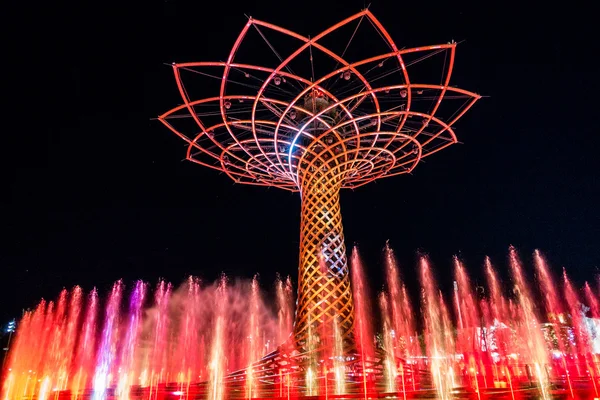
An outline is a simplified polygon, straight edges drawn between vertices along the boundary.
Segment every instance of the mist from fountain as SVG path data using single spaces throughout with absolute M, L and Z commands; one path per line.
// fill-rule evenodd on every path
M 25 312 L 18 326 L 3 376 L 2 400 L 24 399 L 165 400 L 169 394 L 179 399 L 207 398 L 211 400 L 234 398 L 294 397 L 307 395 L 342 396 L 365 399 L 384 393 L 403 399 L 431 395 L 432 391 L 440 400 L 464 396 L 483 400 L 500 389 L 512 400 L 540 396 L 547 400 L 558 394 L 576 399 L 598 397 L 600 386 L 600 301 L 595 285 L 586 282 L 580 291 L 564 271 L 558 280 L 542 254 L 535 250 L 532 262 L 536 280 L 532 282 L 514 247 L 509 248 L 510 286 L 504 285 L 489 257 L 482 263 L 486 286 L 475 286 L 463 261 L 454 257 L 454 291 L 445 294 L 441 292 L 428 256 L 419 256 L 420 307 L 413 306 L 393 250 L 387 244 L 384 250 L 384 291 L 372 296 L 367 273 L 356 248 L 352 252 L 350 267 L 355 308 L 354 340 L 357 348 L 346 349 L 335 317 L 331 326 L 316 328 L 318 324 L 308 324 L 307 353 L 297 353 L 293 348 L 293 291 L 291 279 L 276 279 L 272 295 L 261 290 L 258 275 L 250 281 L 231 280 L 223 276 L 215 283 L 205 283 L 192 276 L 177 288 L 162 280 L 151 290 L 148 284 L 137 280 L 128 290 L 122 281 L 117 281 L 104 299 L 93 289 L 86 295 L 81 287 L 61 291 L 56 301 L 43 300 L 33 309 Z M 276 370 L 261 360 L 280 360 Z

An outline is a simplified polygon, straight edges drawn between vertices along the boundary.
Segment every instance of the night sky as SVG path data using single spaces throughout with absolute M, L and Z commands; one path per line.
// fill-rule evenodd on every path
M 96 285 L 103 294 L 115 279 L 156 281 L 160 276 L 179 284 L 190 273 L 211 281 L 221 272 L 246 278 L 260 272 L 263 287 L 271 285 L 277 272 L 297 278 L 300 201 L 298 195 L 274 189 L 235 185 L 225 176 L 183 160 L 185 153 L 184 143 L 152 118 L 181 103 L 171 69 L 163 63 L 223 60 L 246 21 L 245 13 L 309 36 L 363 9 L 363 1 L 215 2 L 167 0 L 136 7 L 109 2 L 35 6 L 31 3 L 16 11 L 8 46 L 15 59 L 5 59 L 11 106 L 4 115 L 2 156 L 3 186 L 0 209 L 3 238 L 0 242 L 0 324 L 20 315 L 21 309 L 34 306 L 41 297 L 54 298 L 61 288 L 81 284 L 87 291 Z M 476 280 L 486 253 L 504 271 L 508 246 L 513 243 L 528 262 L 535 247 L 545 252 L 555 272 L 566 266 L 578 284 L 593 277 L 600 265 L 600 187 L 599 134 L 597 122 L 598 67 L 591 10 L 543 7 L 530 9 L 483 3 L 474 9 L 451 1 L 441 8 L 428 2 L 376 1 L 369 6 L 401 48 L 460 40 L 452 84 L 486 95 L 455 127 L 461 142 L 420 164 L 412 175 L 385 179 L 342 195 L 342 211 L 347 244 L 358 243 L 372 279 L 373 290 L 381 288 L 381 250 L 389 238 L 410 288 L 416 286 L 413 271 L 419 250 L 430 255 L 443 287 L 450 286 L 451 256 L 459 253 Z

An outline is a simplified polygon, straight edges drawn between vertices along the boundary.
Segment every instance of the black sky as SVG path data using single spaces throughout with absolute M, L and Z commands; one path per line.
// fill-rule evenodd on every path
M 102 293 L 117 278 L 155 280 L 162 275 L 176 283 L 193 273 L 210 280 L 222 271 L 239 277 L 261 273 L 264 286 L 273 281 L 276 271 L 296 277 L 300 202 L 297 195 L 277 190 L 235 185 L 224 176 L 182 160 L 186 153 L 182 142 L 152 118 L 180 103 L 172 73 L 163 63 L 223 60 L 245 22 L 245 13 L 309 36 L 364 8 L 363 1 L 217 2 L 167 0 L 139 5 L 108 2 L 69 4 L 23 4 L 10 12 L 8 38 L 5 77 L 9 90 L 4 97 L 10 104 L 4 117 L 2 156 L 5 190 L 0 203 L 3 237 L 0 246 L 0 323 L 18 314 L 23 307 L 31 307 L 40 297 L 53 298 L 63 286 L 99 287 Z M 370 8 L 401 47 L 465 40 L 458 48 L 452 84 L 486 95 L 456 126 L 461 142 L 419 166 L 412 176 L 386 179 L 341 196 L 347 244 L 359 243 L 376 287 L 380 286 L 381 248 L 389 239 L 410 282 L 418 249 L 430 253 L 441 282 L 449 282 L 451 256 L 459 252 L 476 275 L 486 253 L 502 268 L 509 244 L 515 244 L 527 261 L 535 247 L 545 251 L 555 271 L 565 265 L 578 282 L 591 278 L 600 264 L 600 227 L 599 134 L 597 122 L 598 69 L 592 10 L 563 8 L 514 6 L 501 3 L 470 6 L 452 3 L 374 1 Z

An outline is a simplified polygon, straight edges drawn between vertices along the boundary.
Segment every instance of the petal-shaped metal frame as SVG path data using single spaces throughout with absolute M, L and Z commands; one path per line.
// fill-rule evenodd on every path
M 357 136 L 362 135 L 356 123 L 365 117 L 360 111 L 360 104 L 366 96 L 373 100 L 377 113 L 370 115 L 377 120 L 368 140 L 360 140 L 361 149 L 353 150 L 342 140 L 344 158 L 354 161 L 347 164 L 347 171 L 365 171 L 360 173 L 345 174 L 341 188 L 356 188 L 376 179 L 411 172 L 420 160 L 456 142 L 456 138 L 452 126 L 481 97 L 475 93 L 449 86 L 454 62 L 456 44 L 452 43 L 399 50 L 387 31 L 369 10 L 364 10 L 332 26 L 313 38 L 308 38 L 286 29 L 260 20 L 250 18 L 235 42 L 226 62 L 196 62 L 173 64 L 173 70 L 183 104 L 161 115 L 159 120 L 188 143 L 187 159 L 224 172 L 237 183 L 272 186 L 292 191 L 299 191 L 298 165 L 293 150 L 302 148 L 297 143 L 299 137 L 308 135 L 302 127 L 287 125 L 286 129 L 296 131 L 296 136 L 291 142 L 280 134 L 280 128 L 285 125 L 284 118 L 292 110 L 311 115 L 316 120 L 326 124 L 319 116 L 331 109 L 341 108 L 347 117 L 343 121 L 342 125 L 352 125 Z M 369 19 L 392 51 L 388 53 L 350 63 L 318 42 L 332 32 L 363 17 Z M 238 50 L 253 25 L 264 27 L 296 39 L 302 44 L 276 68 L 271 68 L 234 62 Z M 383 119 L 401 118 L 395 132 L 402 133 L 408 118 L 414 116 L 423 118 L 423 127 L 410 135 L 420 142 L 421 151 L 417 154 L 396 157 L 395 163 L 383 174 L 364 168 L 366 164 L 379 164 L 383 151 L 395 141 L 404 140 L 403 136 L 389 136 L 385 142 L 378 141 Z M 431 51 L 439 49 L 450 49 L 450 57 L 442 85 L 412 83 L 403 59 L 406 54 Z M 181 75 L 181 69 L 218 67 L 223 69 L 219 96 L 200 100 L 192 100 L 188 97 Z M 311 45 L 339 63 L 340 67 L 314 81 L 288 72 L 284 69 Z M 375 88 L 357 68 L 366 64 L 385 61 L 392 59 L 398 63 L 404 84 Z M 232 69 L 248 71 L 261 71 L 269 74 L 255 96 L 226 95 L 226 90 Z M 363 83 L 366 91 L 342 98 L 327 90 L 322 83 L 348 70 Z M 265 97 L 265 91 L 275 77 L 282 77 L 302 83 L 306 87 L 287 103 Z M 275 103 L 285 108 L 273 129 L 272 139 L 259 138 L 257 124 L 272 125 L 272 121 L 260 121 L 256 115 L 258 103 Z M 453 119 L 445 123 L 434 117 L 445 95 L 449 92 L 471 98 Z M 405 109 L 389 115 L 381 108 L 378 96 L 384 92 L 403 90 L 407 91 Z M 431 113 L 412 112 L 413 92 L 425 89 L 439 90 L 439 94 Z M 192 138 L 173 127 L 168 118 L 186 108 L 199 128 L 199 134 Z M 300 100 L 313 89 L 319 90 L 332 101 L 328 108 L 315 115 L 301 106 Z M 194 109 L 198 104 L 218 102 L 222 123 L 206 127 Z M 246 119 L 233 121 L 228 118 L 225 101 L 240 100 L 252 101 L 252 110 Z M 243 124 L 250 124 L 254 141 L 242 141 L 231 128 Z M 224 128 L 229 134 L 220 140 L 210 136 L 206 133 Z M 450 139 L 432 149 L 426 146 L 442 136 L 446 131 Z M 439 129 L 422 136 L 430 120 L 439 123 Z M 194 151 L 213 160 L 212 164 L 197 158 Z M 323 133 L 323 137 L 332 132 L 336 133 L 342 126 L 330 126 L 330 132 Z M 350 108 L 345 105 L 356 99 L 359 107 Z M 394 154 L 403 153 L 403 147 L 394 150 Z M 281 148 L 287 149 L 287 153 L 282 155 Z M 215 147 L 219 151 L 211 151 L 208 147 Z

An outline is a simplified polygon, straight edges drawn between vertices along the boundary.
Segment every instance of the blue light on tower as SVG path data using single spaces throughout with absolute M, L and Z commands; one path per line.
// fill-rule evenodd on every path
M 7 328 L 6 332 L 9 333 L 14 333 L 16 328 L 16 322 L 13 318 L 13 320 L 9 322 Z

